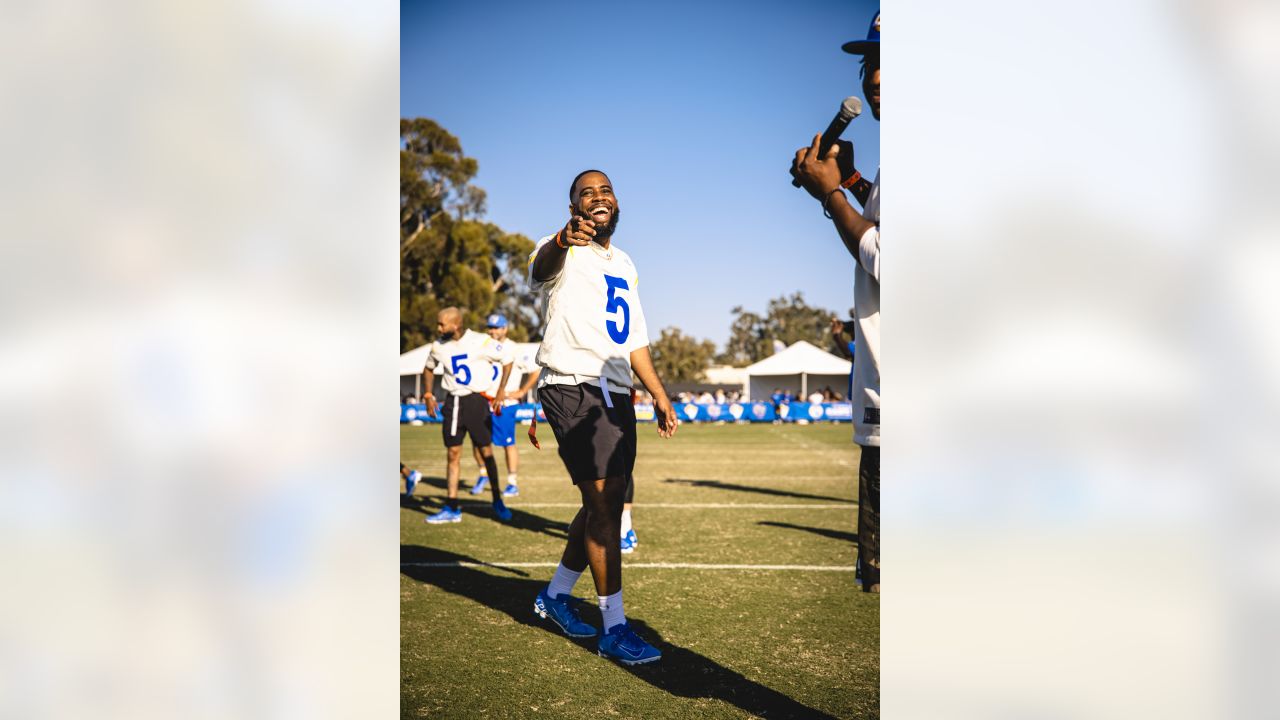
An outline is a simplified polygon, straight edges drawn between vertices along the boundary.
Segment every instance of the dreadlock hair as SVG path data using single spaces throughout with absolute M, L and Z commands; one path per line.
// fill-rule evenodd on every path
M 569 198 L 572 203 L 573 199 L 573 194 L 577 183 L 584 175 L 592 173 L 598 173 L 608 177 L 606 173 L 597 169 L 589 169 L 581 172 L 576 176 L 571 183 L 569 190 Z
M 875 71 L 880 69 L 880 57 L 878 52 L 870 52 L 863 56 L 861 61 L 860 78 L 865 79 L 874 74 Z

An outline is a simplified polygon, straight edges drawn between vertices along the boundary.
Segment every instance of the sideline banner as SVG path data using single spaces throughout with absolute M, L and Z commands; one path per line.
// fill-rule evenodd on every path
M 790 422 L 805 421 L 850 422 L 852 418 L 852 404 L 847 402 L 823 403 L 794 402 L 781 404 L 776 410 L 771 401 L 699 405 L 691 403 L 674 403 L 674 409 L 682 422 Z M 401 404 L 400 423 L 424 422 L 429 423 L 440 423 L 443 418 L 427 416 L 425 404 Z M 514 412 L 518 422 L 529 422 L 536 416 L 540 422 L 546 422 L 540 404 L 523 403 L 504 408 L 504 413 Z M 637 420 L 641 422 L 651 422 L 655 420 L 654 409 L 651 404 L 637 404 L 635 408 Z

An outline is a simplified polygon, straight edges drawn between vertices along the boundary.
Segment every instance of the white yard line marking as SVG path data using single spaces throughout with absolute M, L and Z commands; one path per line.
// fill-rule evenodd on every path
M 705 570 L 785 570 L 809 572 L 855 572 L 855 566 L 744 564 L 657 563 L 631 563 L 623 561 L 624 567 L 630 569 L 682 569 Z M 559 562 L 494 562 L 490 563 L 467 561 L 454 561 L 452 562 L 416 562 L 401 563 L 400 567 L 461 568 L 485 567 L 502 568 L 556 568 Z
M 843 503 L 824 504 L 742 503 L 634 503 L 636 508 L 686 508 L 709 509 L 736 508 L 741 509 L 828 509 L 845 508 L 850 509 L 858 507 L 854 501 Z M 519 503 L 511 502 L 507 505 L 512 508 L 580 508 L 582 503 Z

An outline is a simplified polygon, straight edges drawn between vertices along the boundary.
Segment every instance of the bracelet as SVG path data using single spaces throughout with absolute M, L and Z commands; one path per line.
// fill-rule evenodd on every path
M 562 242 L 562 237 L 564 233 L 562 228 L 556 235 L 554 239 L 556 245 L 560 248 L 566 250 L 570 247 Z
M 845 188 L 850 188 L 862 179 L 861 173 L 855 170 L 853 174 L 841 183 L 840 187 Z
M 843 188 L 838 186 L 827 194 L 822 204 L 825 218 L 832 219 L 834 218 L 828 209 L 828 204 L 835 193 L 839 192 L 843 194 Z

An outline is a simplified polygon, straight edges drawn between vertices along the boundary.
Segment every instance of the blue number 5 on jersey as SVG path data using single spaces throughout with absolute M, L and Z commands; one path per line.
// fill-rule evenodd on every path
M 628 337 L 630 328 L 630 318 L 629 307 L 624 299 L 616 295 L 617 290 L 629 290 L 628 283 L 622 278 L 604 274 L 607 287 L 606 313 L 621 312 L 622 320 L 621 327 L 613 320 L 606 320 L 606 328 L 613 341 L 618 344 L 624 344 Z
M 471 369 L 466 365 L 459 361 L 467 359 L 467 354 L 460 354 L 451 357 L 451 370 L 460 385 L 469 385 L 472 378 Z

